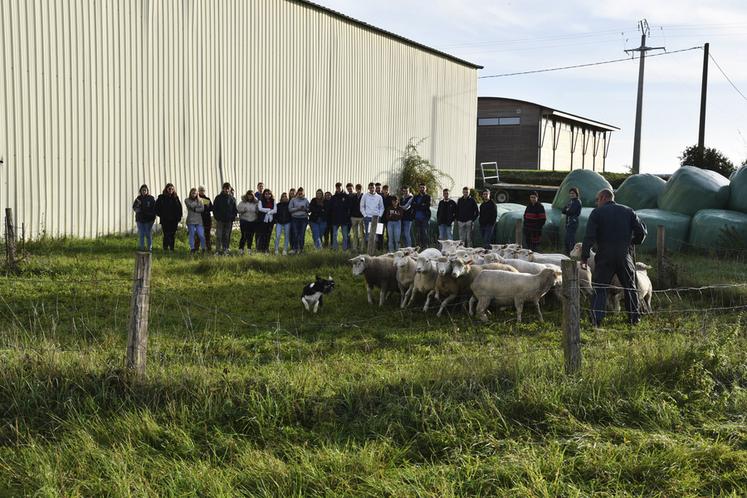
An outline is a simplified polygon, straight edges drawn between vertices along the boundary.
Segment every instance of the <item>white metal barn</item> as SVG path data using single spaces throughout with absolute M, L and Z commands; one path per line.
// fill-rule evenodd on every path
M 473 185 L 476 136 L 477 66 L 305 1 L 291 0 L 0 0 L 0 53 L 3 75 L 0 91 L 0 182 L 0 206 L 13 208 L 19 225 L 24 224 L 28 236 L 53 235 L 93 236 L 129 230 L 135 225 L 131 205 L 140 184 L 147 183 L 156 195 L 168 181 L 174 183 L 182 200 L 190 187 L 203 183 L 214 196 L 223 180 L 232 182 L 238 194 L 262 181 L 276 192 L 296 187 L 332 189 L 335 181 L 396 183 L 397 158 L 410 137 L 428 137 L 421 147 L 423 154 L 453 177 L 456 186 Z

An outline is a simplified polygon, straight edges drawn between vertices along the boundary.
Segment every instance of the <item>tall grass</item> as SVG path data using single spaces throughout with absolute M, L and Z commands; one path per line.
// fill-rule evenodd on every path
M 443 319 L 416 310 L 399 311 L 393 300 L 382 308 L 368 306 L 362 283 L 351 276 L 345 255 L 325 251 L 296 257 L 195 258 L 154 254 L 148 376 L 138 380 L 123 369 L 132 264 L 132 238 L 108 238 L 97 241 L 48 241 L 32 244 L 20 278 L 6 278 L 0 289 L 0 495 L 204 495 L 491 496 L 682 495 L 745 494 L 747 490 L 747 354 L 744 318 L 737 314 L 663 314 L 648 317 L 634 330 L 614 316 L 600 331 L 583 327 L 583 371 L 573 378 L 563 374 L 557 306 L 548 305 L 547 322 L 516 324 L 510 312 L 498 312 L 488 324 L 473 322 L 457 307 Z M 333 275 L 338 285 L 318 316 L 307 314 L 300 305 L 300 287 L 317 273 Z

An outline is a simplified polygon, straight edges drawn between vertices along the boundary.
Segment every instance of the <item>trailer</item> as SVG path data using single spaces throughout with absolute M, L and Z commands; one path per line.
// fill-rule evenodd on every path
M 480 168 L 483 184 L 486 187 L 491 191 L 492 197 L 497 203 L 505 203 L 518 196 L 520 192 L 526 193 L 527 192 L 537 191 L 538 193 L 549 192 L 555 193 L 559 190 L 559 186 L 526 184 L 517 184 L 501 182 L 498 169 L 497 162 L 484 162 L 480 164 Z

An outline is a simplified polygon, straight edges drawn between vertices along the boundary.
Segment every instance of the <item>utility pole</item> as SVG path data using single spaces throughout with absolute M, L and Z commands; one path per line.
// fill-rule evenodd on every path
M 698 155 L 701 161 L 703 160 L 704 150 L 704 137 L 705 129 L 706 107 L 707 82 L 708 76 L 709 50 L 709 43 L 704 43 L 704 50 L 703 69 L 702 80 L 701 99 L 700 108 L 700 116 L 698 140 Z
M 639 65 L 638 91 L 637 96 L 635 131 L 632 170 L 632 174 L 638 174 L 640 170 L 641 127 L 642 115 L 643 93 L 644 66 L 645 60 L 645 52 L 652 50 L 665 50 L 665 47 L 646 47 L 646 37 L 650 30 L 647 20 L 644 19 L 639 22 L 639 29 L 642 33 L 640 47 L 635 49 L 625 50 L 626 53 L 640 52 Z

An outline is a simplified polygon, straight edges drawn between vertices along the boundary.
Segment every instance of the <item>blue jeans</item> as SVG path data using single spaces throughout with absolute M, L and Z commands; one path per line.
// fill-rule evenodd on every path
M 293 235 L 292 238 L 293 243 L 291 247 L 293 251 L 299 253 L 303 251 L 305 242 L 305 237 L 306 229 L 308 222 L 308 218 L 295 218 L 295 217 L 291 219 L 291 231 Z
M 411 235 L 412 220 L 401 220 L 401 231 L 404 238 L 404 247 L 412 247 L 412 233 Z
M 322 242 L 321 238 L 325 232 L 327 223 L 326 221 L 317 221 L 315 222 L 311 222 L 312 237 L 316 249 L 322 249 Z
M 199 224 L 188 224 L 188 237 L 189 245 L 191 250 L 195 250 L 195 233 L 199 237 L 199 241 L 202 247 L 206 247 L 206 244 L 203 225 Z
M 278 223 L 275 227 L 275 243 L 274 241 L 275 252 L 278 252 L 281 234 L 284 234 L 284 251 L 287 252 L 289 241 L 289 235 L 291 228 L 291 223 L 282 224 Z
M 387 223 L 388 239 L 388 247 L 390 252 L 395 252 L 393 251 L 399 250 L 400 245 L 401 229 L 401 221 L 390 221 Z
M 137 222 L 137 227 L 139 239 L 139 250 L 144 251 L 146 250 L 145 242 L 147 239 L 147 251 L 152 251 L 152 228 L 155 222 Z
M 349 241 L 350 225 L 346 224 L 341 225 L 332 225 L 332 248 L 336 250 L 338 249 L 338 240 L 337 238 L 338 228 L 341 229 L 342 235 L 342 246 L 343 250 L 347 250 L 349 246 Z
M 566 225 L 565 238 L 565 246 L 566 254 L 570 254 L 571 250 L 572 250 L 576 243 L 576 233 L 578 226 L 578 219 L 574 219 L 576 220 L 567 221 Z
M 452 240 L 452 225 L 438 225 L 439 235 L 439 240 Z
M 493 241 L 494 225 L 490 225 L 482 226 L 481 224 L 480 229 L 481 236 L 483 243 L 483 247 L 488 248 Z
M 366 250 L 368 246 L 368 241 L 369 229 L 372 219 L 372 217 L 365 217 L 364 215 L 363 219 L 364 231 L 364 250 Z

